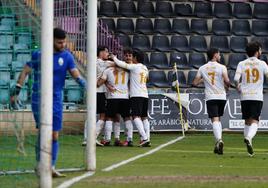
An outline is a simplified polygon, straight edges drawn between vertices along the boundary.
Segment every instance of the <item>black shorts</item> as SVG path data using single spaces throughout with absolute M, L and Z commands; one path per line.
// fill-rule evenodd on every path
M 107 99 L 107 106 L 106 117 L 113 118 L 117 115 L 115 114 L 119 114 L 124 118 L 129 117 L 130 115 L 130 108 L 129 99 Z
M 147 117 L 148 115 L 148 98 L 140 97 L 132 97 L 131 99 L 130 97 L 131 105 L 131 115 L 134 116 Z
M 209 118 L 218 117 L 224 116 L 223 115 L 226 102 L 226 100 L 209 100 L 207 101 L 206 102 L 207 110 Z
M 97 93 L 97 114 L 106 113 L 107 100 L 106 99 L 105 93 Z
M 250 100 L 244 100 L 246 101 L 241 101 L 241 107 L 242 115 L 242 119 L 247 119 L 251 118 L 256 120 L 259 121 L 259 116 L 260 116 L 263 104 L 263 102 L 262 101 Z

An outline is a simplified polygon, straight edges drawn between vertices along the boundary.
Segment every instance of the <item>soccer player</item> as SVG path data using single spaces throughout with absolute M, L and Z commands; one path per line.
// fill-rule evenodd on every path
M 249 156 L 253 156 L 254 154 L 252 144 L 252 140 L 257 132 L 259 119 L 261 112 L 263 104 L 263 90 L 264 74 L 267 78 L 268 74 L 268 68 L 267 64 L 263 61 L 258 59 L 261 54 L 261 45 L 257 42 L 252 42 L 247 45 L 246 50 L 248 57 L 246 60 L 239 62 L 236 72 L 234 80 L 235 80 L 236 87 L 240 94 L 242 117 L 245 121 L 244 134 L 244 141 L 246 145 Z
M 110 145 L 112 129 L 113 127 L 113 122 L 117 122 L 119 125 L 114 125 L 115 146 L 121 146 L 120 141 L 120 124 L 117 117 L 116 117 L 118 114 L 122 116 L 125 121 L 126 125 L 128 125 L 129 121 L 132 122 L 126 117 L 130 117 L 129 94 L 128 90 L 129 74 L 127 71 L 121 68 L 117 67 L 111 67 L 107 69 L 106 69 L 101 77 L 98 81 L 97 85 L 98 87 L 102 85 L 106 82 L 114 88 L 114 91 L 107 90 L 107 109 L 106 113 L 105 134 L 105 144 L 106 146 Z M 117 119 L 116 121 L 114 120 Z
M 196 86 L 203 81 L 205 86 L 205 96 L 208 115 L 212 122 L 213 127 L 213 131 L 216 142 L 214 149 L 214 154 L 223 154 L 223 148 L 224 144 L 222 138 L 222 126 L 219 118 L 223 115 L 226 102 L 226 93 L 225 89 L 226 89 L 230 86 L 230 82 L 228 76 L 227 70 L 225 66 L 219 63 L 221 58 L 219 50 L 213 48 L 207 51 L 207 55 L 210 61 L 204 65 L 200 67 L 194 80 L 192 85 Z
M 127 138 L 123 144 L 123 146 L 127 146 L 132 147 L 133 145 L 133 125 L 131 119 L 132 121 L 132 117 L 130 116 L 131 117 L 126 117 L 125 120 L 125 124 L 127 133 L 125 134 L 127 134 Z M 124 49 L 124 59 L 127 64 L 132 64 L 133 62 L 133 50 L 131 48 L 128 48 Z M 131 106 L 131 102 L 129 98 L 128 103 L 129 103 L 129 107 Z
M 131 110 L 131 114 L 133 118 L 135 124 L 142 138 L 142 140 L 139 146 L 143 147 L 150 146 L 150 127 L 149 122 L 147 118 L 148 108 L 148 93 L 146 84 L 148 75 L 148 70 L 146 66 L 142 64 L 144 60 L 144 53 L 140 51 L 134 51 L 133 54 L 133 64 L 127 64 L 126 62 L 118 60 L 116 57 L 112 55 L 112 57 L 117 66 L 121 67 L 130 71 L 130 92 Z
M 98 120 L 96 124 L 96 138 L 97 138 L 103 129 L 104 127 L 105 122 L 106 104 L 107 106 L 106 95 L 107 90 L 105 86 L 106 85 L 103 85 L 97 88 L 97 114 L 99 114 L 99 116 Z M 114 65 L 114 63 L 110 61 L 108 61 L 109 53 L 108 48 L 105 46 L 98 46 L 97 51 L 97 79 L 99 79 L 102 75 L 105 70 L 110 66 Z M 86 146 L 87 133 L 86 129 L 86 125 L 87 123 L 85 121 L 84 132 L 84 140 L 82 144 L 82 146 Z M 99 146 L 103 146 L 103 144 L 101 143 L 96 139 L 96 145 Z
M 58 154 L 59 144 L 58 140 L 59 136 L 59 132 L 62 128 L 62 116 L 63 110 L 62 97 L 62 93 L 65 81 L 67 70 L 77 82 L 80 86 L 85 87 L 86 83 L 84 79 L 81 76 L 75 64 L 73 55 L 69 51 L 65 49 L 66 43 L 66 35 L 65 31 L 59 28 L 54 28 L 53 35 L 54 33 L 54 43 L 53 66 L 53 121 L 52 125 L 53 129 L 52 140 L 52 177 L 61 177 L 66 176 L 55 170 L 56 161 Z M 40 75 L 41 61 L 41 55 L 40 51 L 37 51 L 32 54 L 32 58 L 30 62 L 27 62 L 18 79 L 14 93 L 14 96 L 11 96 L 11 103 L 14 104 L 16 103 L 16 99 L 19 94 L 22 87 L 25 79 L 31 72 L 33 69 L 34 75 L 34 81 L 32 89 L 32 109 L 37 128 L 39 129 L 40 125 L 40 97 L 41 79 Z M 38 163 L 40 160 L 40 132 L 36 146 L 36 157 Z M 37 174 L 39 170 L 38 167 L 39 165 L 37 163 Z

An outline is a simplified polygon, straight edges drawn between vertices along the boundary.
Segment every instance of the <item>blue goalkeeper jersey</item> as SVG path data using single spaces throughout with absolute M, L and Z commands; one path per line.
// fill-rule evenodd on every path
M 73 55 L 67 50 L 62 51 L 54 53 L 53 56 L 53 101 L 63 100 L 62 99 L 62 92 L 65 82 L 66 75 L 68 70 L 72 70 L 72 69 L 76 68 Z M 37 51 L 33 52 L 31 61 L 26 64 L 30 67 L 31 67 L 34 72 L 34 77 L 33 88 L 32 86 L 33 93 L 40 93 L 41 85 L 41 75 L 40 77 L 41 69 L 41 53 L 40 51 Z M 52 76 L 50 75 L 44 75 L 47 76 Z

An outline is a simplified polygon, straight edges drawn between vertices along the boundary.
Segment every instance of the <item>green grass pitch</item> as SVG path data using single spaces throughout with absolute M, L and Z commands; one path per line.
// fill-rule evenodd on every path
M 223 156 L 213 154 L 214 141 L 212 133 L 194 134 L 187 134 L 183 140 L 164 148 L 153 154 L 137 160 L 120 167 L 109 172 L 103 172 L 102 169 L 119 162 L 146 152 L 179 136 L 176 134 L 162 134 L 152 134 L 152 148 L 126 147 L 97 147 L 97 170 L 94 176 L 85 179 L 73 185 L 74 188 L 84 188 L 88 187 L 101 188 L 108 188 L 112 187 L 125 188 L 148 188 L 191 187 L 244 187 L 268 187 L 268 138 L 267 134 L 259 134 L 254 138 L 254 143 L 255 156 L 251 158 L 247 155 L 242 133 L 238 134 L 223 134 L 225 146 Z M 83 136 L 62 136 L 61 141 L 60 155 L 57 168 L 70 167 L 81 167 L 84 159 L 84 151 L 80 144 Z M 25 187 L 29 188 L 38 186 L 37 178 L 31 174 L 30 175 L 8 176 L 0 176 L 0 187 Z M 53 188 L 71 178 L 82 174 L 85 172 L 76 172 L 74 173 L 67 173 L 68 177 L 61 179 L 53 179 Z M 27 150 L 27 152 L 32 160 L 34 155 L 30 155 L 29 152 L 33 154 L 34 150 Z M 8 164 L 11 166 L 17 164 Z M 33 166 L 33 162 L 29 167 Z

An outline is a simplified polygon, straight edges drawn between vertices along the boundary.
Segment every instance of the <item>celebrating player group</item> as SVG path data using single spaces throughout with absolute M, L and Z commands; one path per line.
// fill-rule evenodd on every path
M 148 68 L 143 64 L 144 58 L 144 54 L 140 51 L 133 51 L 129 49 L 124 50 L 124 61 L 119 60 L 116 56 L 109 54 L 108 48 L 104 46 L 99 46 L 97 52 L 97 112 L 99 118 L 96 124 L 96 137 L 97 135 L 96 146 L 111 146 L 111 135 L 114 131 L 114 146 L 133 146 L 133 128 L 132 119 L 136 126 L 140 135 L 140 141 L 139 146 L 143 147 L 147 147 L 151 145 L 150 140 L 150 126 L 147 118 L 148 106 L 148 93 L 146 84 L 148 75 Z M 124 142 L 120 142 L 120 117 L 122 117 L 124 121 L 127 136 Z M 104 130 L 104 137 L 98 142 L 98 136 Z M 81 144 L 86 146 L 86 141 Z M 87 136 L 85 133 L 85 140 Z

